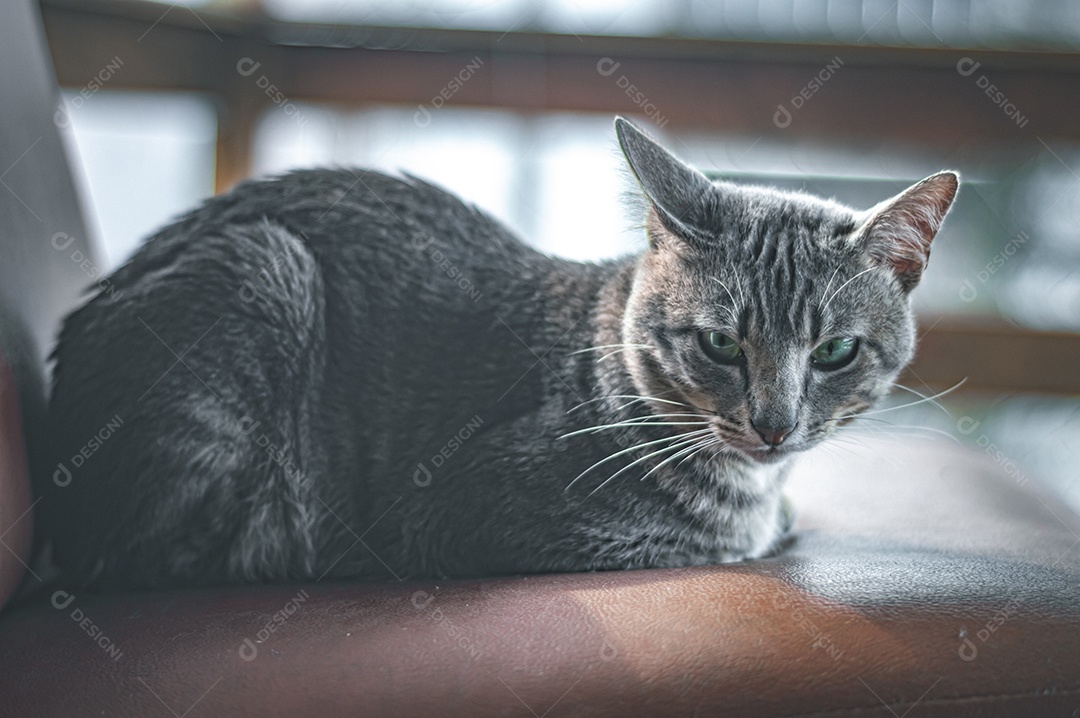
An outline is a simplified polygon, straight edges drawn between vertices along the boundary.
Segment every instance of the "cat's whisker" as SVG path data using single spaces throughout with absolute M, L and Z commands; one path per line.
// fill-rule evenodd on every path
M 650 346 L 646 344 L 618 343 L 615 344 L 601 345 L 585 348 L 568 353 L 567 356 L 572 356 L 585 353 L 599 351 L 603 351 L 608 349 L 619 348 L 627 349 L 628 348 L 650 348 Z
M 631 398 L 631 401 L 616 407 L 617 412 L 637 404 L 644 404 L 647 402 L 660 402 L 664 404 L 670 404 L 688 409 L 696 409 L 697 407 L 685 402 L 677 402 L 669 398 L 662 398 L 666 394 L 675 394 L 678 390 L 672 389 L 668 391 L 662 392 L 657 396 L 640 396 L 633 394 L 617 394 L 612 398 L 618 398 L 623 396 Z
M 885 419 L 857 414 L 848 416 L 853 419 L 852 423 L 845 426 L 855 426 L 864 421 L 869 422 L 874 422 L 888 424 L 892 425 L 892 422 L 887 419 Z
M 850 454 L 857 457 L 865 456 L 865 451 L 867 447 L 861 444 L 856 443 L 855 445 L 859 450 L 844 446 L 841 442 L 833 445 L 836 448 L 846 451 Z M 901 469 L 901 464 L 894 459 L 893 457 L 886 454 L 884 457 L 886 461 L 893 469 Z
M 598 358 L 596 361 L 598 363 L 615 355 L 622 352 L 623 352 L 636 347 L 627 346 L 629 347 L 626 347 L 614 350 Z
M 889 423 L 889 427 L 849 426 L 841 428 L 844 432 L 860 431 L 878 434 L 882 434 L 886 436 L 902 432 L 912 433 L 913 432 L 925 432 L 929 434 L 944 436 L 956 443 L 961 443 L 957 437 L 946 431 L 933 427 L 914 425 L 898 425 Z
M 870 444 L 867 443 L 863 437 L 861 437 L 857 434 L 850 432 L 846 428 L 844 429 L 838 430 L 831 435 L 829 440 L 849 440 L 849 441 L 865 448 L 870 448 Z
M 674 454 L 666 458 L 659 463 L 643 475 L 639 481 L 643 481 L 649 476 L 661 468 L 682 456 L 690 454 L 702 448 L 710 442 L 714 437 L 711 437 L 698 441 L 691 446 L 685 447 Z
M 724 282 L 719 279 L 715 277 L 709 277 L 714 281 L 720 285 L 727 293 L 731 301 L 733 306 L 738 304 L 735 299 L 731 291 Z
M 649 401 L 656 401 L 674 405 L 688 409 L 697 409 L 690 404 L 657 398 L 651 397 L 639 397 L 619 406 L 614 410 L 620 411 L 634 405 L 634 404 L 645 403 Z
M 568 492 L 576 482 L 590 472 L 599 466 L 618 457 L 645 447 L 661 443 L 674 441 L 685 438 L 694 437 L 695 439 L 703 436 L 708 433 L 711 433 L 711 429 L 700 429 L 692 431 L 646 442 L 629 447 L 616 452 L 597 462 L 582 472 L 576 477 L 564 488 L 564 492 Z
M 842 266 L 843 265 L 838 264 L 831 276 L 822 294 L 820 302 L 824 304 L 827 295 L 830 289 L 835 278 Z
M 872 266 L 856 274 L 849 279 L 837 289 L 823 306 L 821 310 L 823 312 L 827 309 L 832 300 L 848 285 L 861 276 L 879 268 L 876 266 Z
M 918 400 L 894 406 L 881 409 L 863 412 L 859 414 L 847 415 L 853 417 L 866 417 L 898 410 L 933 401 L 949 394 L 961 387 L 967 381 L 966 377 L 951 387 L 935 394 L 924 397 Z M 849 418 L 847 417 L 837 417 L 840 418 Z
M 713 446 L 720 445 L 727 445 L 723 440 L 718 437 L 713 437 L 702 446 L 698 447 L 694 452 L 685 457 L 676 464 L 676 468 L 677 468 L 690 459 L 702 451 Z
M 846 442 L 852 443 L 864 452 L 870 446 L 865 442 L 856 441 L 852 436 L 836 436 L 830 444 L 837 448 L 841 448 L 856 456 L 865 456 L 865 453 L 861 453 L 842 445 Z M 891 456 L 883 455 L 891 466 L 895 468 L 900 468 L 900 464 L 895 461 Z
M 634 400 L 620 408 L 624 408 L 633 404 L 646 401 L 652 401 L 690 408 L 694 408 L 688 404 L 671 400 L 654 397 L 643 396 L 639 395 L 620 394 L 618 395 L 608 395 L 597 397 L 584 401 L 568 410 L 568 414 L 588 404 L 609 399 L 631 399 Z
M 701 416 L 704 414 L 720 419 L 720 415 L 715 411 L 692 404 L 679 403 L 680 405 L 692 411 L 697 412 L 697 416 Z M 629 403 L 616 408 L 619 410 L 626 408 L 637 402 L 627 402 Z
M 738 290 L 740 302 L 743 306 L 747 304 L 746 297 L 741 280 L 741 276 L 738 269 L 730 259 L 727 262 L 727 266 L 731 274 L 735 278 L 736 289 Z
M 858 455 L 858 452 L 848 446 L 844 446 L 841 441 L 829 441 L 831 442 L 821 445 L 823 448 L 833 452 L 838 451 L 843 451 L 850 455 Z
M 675 444 L 652 451 L 632 462 L 616 472 L 589 493 L 587 498 L 592 496 L 606 485 L 617 477 L 633 467 L 654 457 L 670 451 L 677 450 L 689 444 L 699 441 L 700 437 L 696 436 L 687 440 L 679 442 Z
M 864 449 L 867 448 L 866 442 L 857 439 L 853 437 L 841 435 L 834 435 L 825 445 L 843 446 L 845 444 L 852 444 Z
M 647 416 L 614 423 L 598 425 L 577 430 L 556 437 L 557 440 L 587 433 L 595 433 L 618 428 L 648 426 L 666 427 L 673 426 L 696 426 L 707 425 L 712 423 L 696 414 L 686 414 L 682 416 L 696 416 L 703 419 L 699 421 L 652 421 Z M 660 418 L 666 415 L 653 415 Z M 680 415 L 667 415 L 671 417 Z
M 939 409 L 948 416 L 953 416 L 946 407 L 935 399 L 932 399 L 926 395 L 919 391 L 894 381 L 894 385 L 898 388 L 909 392 L 921 398 L 925 398 L 930 400 L 929 403 Z
M 857 416 L 854 422 L 842 427 L 838 427 L 833 436 L 844 435 L 849 436 L 853 433 L 860 432 L 870 433 L 888 439 L 893 439 L 898 434 L 918 435 L 921 431 L 923 436 L 932 435 L 941 435 L 956 443 L 961 443 L 959 439 L 951 433 L 934 427 L 910 424 L 896 424 L 888 420 L 875 417 Z M 886 426 L 867 426 L 860 422 L 876 422 Z

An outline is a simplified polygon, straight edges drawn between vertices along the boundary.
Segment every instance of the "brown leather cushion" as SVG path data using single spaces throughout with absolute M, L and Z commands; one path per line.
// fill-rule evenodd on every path
M 8 362 L 0 341 L 0 609 L 18 586 L 31 550 L 32 516 L 30 510 L 30 489 L 27 471 L 27 461 L 22 430 L 22 419 L 14 372 Z
M 867 442 L 866 448 L 807 455 L 790 489 L 800 514 L 797 540 L 781 557 L 738 565 L 460 582 L 358 586 L 316 584 L 114 597 L 52 593 L 0 620 L 0 714 L 7 715 L 387 715 L 887 715 L 937 716 L 974 715 L 1068 715 L 1080 706 L 1080 527 L 1076 517 L 982 455 L 944 443 Z

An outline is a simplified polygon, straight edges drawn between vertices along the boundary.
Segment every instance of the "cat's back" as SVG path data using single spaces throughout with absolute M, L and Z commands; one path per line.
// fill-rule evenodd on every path
M 212 198 L 151 236 L 112 280 L 121 285 L 185 255 L 216 251 L 214 239 L 234 232 L 238 228 L 267 224 L 281 228 L 299 239 L 323 265 L 388 263 L 395 272 L 433 269 L 453 280 L 461 280 L 468 269 L 479 271 L 530 268 L 538 272 L 551 268 L 553 260 L 522 243 L 513 233 L 479 209 L 441 187 L 409 175 L 395 176 L 364 168 L 298 170 L 270 178 L 244 181 L 228 192 Z M 273 236 L 266 236 L 266 244 L 274 244 Z
M 273 177 L 242 182 L 229 192 L 210 199 L 186 218 L 196 222 L 243 223 L 262 218 L 272 218 L 288 224 L 290 228 L 323 242 L 331 239 L 336 243 L 355 243 L 358 239 L 382 237 L 397 243 L 403 238 L 413 239 L 412 234 L 441 230 L 463 240 L 499 246 L 504 249 L 522 250 L 526 247 L 501 225 L 483 212 L 442 187 L 408 174 L 397 176 L 374 170 L 357 168 L 324 168 L 297 170 Z
M 137 574 L 141 583 L 156 584 L 184 575 L 275 577 L 311 574 L 320 542 L 337 540 L 317 530 L 318 503 L 304 493 L 319 485 L 328 494 L 345 489 L 326 477 L 352 477 L 349 492 L 392 471 L 388 464 L 411 447 L 437 444 L 482 407 L 496 406 L 507 417 L 530 411 L 545 394 L 543 374 L 521 375 L 536 360 L 531 346 L 550 347 L 588 312 L 585 304 L 566 303 L 572 293 L 585 303 L 607 269 L 555 259 L 532 250 L 482 212 L 423 180 L 360 170 L 312 170 L 244 183 L 183 216 L 151 237 L 93 298 L 66 319 L 55 352 L 51 411 L 58 457 L 72 477 L 45 490 L 52 496 L 48 517 L 59 562 L 82 577 Z M 118 427 L 87 456 L 86 441 L 112 422 Z M 118 525 L 151 542 L 142 548 L 111 532 Z M 175 544 L 192 535 L 203 545 L 180 551 Z M 553 321 L 551 305 L 579 309 Z

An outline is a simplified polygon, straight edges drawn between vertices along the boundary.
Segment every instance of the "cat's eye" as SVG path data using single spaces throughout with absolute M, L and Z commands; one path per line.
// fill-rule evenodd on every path
M 742 361 L 742 349 L 734 339 L 722 332 L 711 330 L 704 330 L 699 333 L 699 340 L 703 350 L 708 357 L 716 362 L 724 364 L 736 364 Z
M 859 344 L 857 338 L 849 337 L 839 337 L 827 340 L 816 347 L 811 353 L 811 364 L 817 368 L 827 370 L 839 369 L 850 363 L 854 358 L 857 352 Z

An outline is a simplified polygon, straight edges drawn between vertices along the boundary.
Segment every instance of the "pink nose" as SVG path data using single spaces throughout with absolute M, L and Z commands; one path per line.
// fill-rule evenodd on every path
M 755 430 L 759 435 L 765 444 L 771 447 L 776 447 L 781 445 L 784 441 L 795 429 L 797 425 L 778 427 L 760 426 L 752 423 Z

